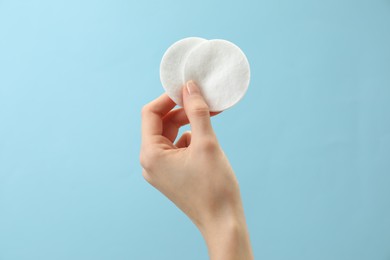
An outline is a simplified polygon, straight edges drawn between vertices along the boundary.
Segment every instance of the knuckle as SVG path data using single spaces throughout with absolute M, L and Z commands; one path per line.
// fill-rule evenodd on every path
M 194 105 L 190 112 L 192 116 L 199 117 L 208 117 L 209 115 L 209 110 L 206 104 L 203 104 L 202 103 Z
M 143 178 L 149 183 L 152 183 L 153 180 L 150 174 L 145 170 L 143 170 L 142 173 Z
M 143 168 L 147 171 L 148 171 L 152 170 L 155 166 L 158 160 L 158 156 L 159 157 L 157 152 L 153 152 L 152 150 L 148 149 L 142 149 L 140 155 L 140 163 Z
M 140 156 L 140 158 L 139 158 L 141 166 L 145 169 L 149 168 L 148 166 L 149 162 L 143 153 L 141 153 Z
M 219 145 L 216 139 L 215 138 L 207 137 L 202 142 L 202 147 L 205 152 L 214 152 L 218 150 L 219 149 Z
M 142 116 L 146 115 L 149 111 L 149 106 L 148 105 L 144 105 L 141 110 L 141 114 Z

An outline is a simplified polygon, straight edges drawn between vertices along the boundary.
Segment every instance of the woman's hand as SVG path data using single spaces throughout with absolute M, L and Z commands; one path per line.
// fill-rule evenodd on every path
M 183 89 L 183 98 L 184 108 L 173 110 L 175 103 L 165 94 L 145 106 L 142 111 L 142 141 L 140 157 L 144 178 L 173 202 L 186 214 L 200 230 L 206 241 L 211 259 L 253 259 L 237 179 L 224 153 L 219 145 L 211 124 L 209 109 L 198 87 L 191 80 Z M 186 132 L 174 143 L 180 127 L 189 123 L 191 127 L 191 132 Z

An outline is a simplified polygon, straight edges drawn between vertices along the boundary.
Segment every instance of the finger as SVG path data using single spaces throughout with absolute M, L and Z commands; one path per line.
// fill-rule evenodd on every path
M 167 94 L 162 94 L 161 96 L 144 106 L 142 110 L 142 142 L 147 141 L 151 136 L 156 135 L 161 135 L 163 131 L 163 126 L 162 119 L 176 104 L 169 98 Z
M 190 131 L 186 131 L 180 138 L 176 143 L 176 147 L 180 148 L 184 148 L 189 146 L 191 142 L 191 133 Z
M 199 88 L 193 81 L 189 81 L 183 89 L 183 98 L 184 108 L 191 125 L 192 133 L 194 139 L 199 138 L 206 135 L 215 135 L 211 124 L 209 107 L 203 97 Z
M 163 133 L 162 135 L 164 136 L 172 142 L 176 139 L 178 132 L 180 128 L 181 127 L 188 124 L 189 120 L 183 108 L 173 110 L 168 113 L 163 119 Z
M 170 111 L 163 119 L 163 133 L 162 135 L 164 136 L 172 142 L 176 139 L 178 133 L 180 128 L 181 127 L 188 124 L 189 120 L 185 112 L 184 108 L 181 108 Z M 222 112 L 210 112 L 210 113 L 211 118 L 212 117 Z

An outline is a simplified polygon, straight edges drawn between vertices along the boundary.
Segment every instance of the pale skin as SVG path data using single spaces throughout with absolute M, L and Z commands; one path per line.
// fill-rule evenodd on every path
M 211 260 L 252 260 L 253 256 L 238 183 L 232 167 L 220 146 L 211 124 L 210 117 L 219 113 L 211 113 L 199 89 L 194 82 L 190 81 L 183 88 L 183 100 L 184 108 L 174 109 L 175 104 L 165 93 L 142 108 L 142 142 L 140 156 L 140 161 L 143 168 L 143 176 L 148 182 L 162 193 L 187 215 L 200 231 L 206 242 L 209 255 Z M 186 132 L 175 142 L 180 127 L 190 123 L 191 132 Z

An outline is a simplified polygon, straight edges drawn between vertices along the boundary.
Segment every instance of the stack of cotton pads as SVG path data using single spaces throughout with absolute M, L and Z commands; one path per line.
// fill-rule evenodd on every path
M 182 88 L 187 81 L 192 80 L 198 85 L 211 111 L 222 111 L 233 106 L 242 99 L 248 88 L 250 77 L 250 69 L 248 61 L 245 55 L 239 47 L 228 41 L 219 39 L 211 40 L 195 37 L 189 37 L 176 42 L 168 48 L 163 57 L 160 66 L 160 77 L 163 87 L 170 98 L 177 104 L 182 106 Z

